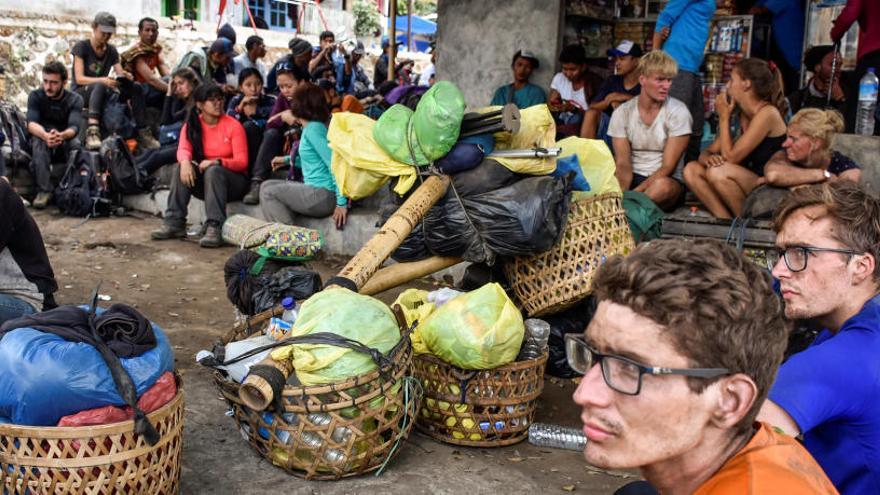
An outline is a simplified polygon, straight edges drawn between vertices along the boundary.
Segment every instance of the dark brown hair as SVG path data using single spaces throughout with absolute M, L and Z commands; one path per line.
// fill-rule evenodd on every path
M 297 88 L 294 93 L 293 97 L 290 101 L 290 109 L 292 114 L 298 118 L 309 121 L 318 121 L 328 126 L 330 119 L 330 109 L 324 95 L 324 91 L 317 86 L 311 83 L 306 83 Z
M 779 233 L 787 220 L 795 211 L 812 206 L 821 206 L 825 211 L 816 217 L 828 216 L 835 227 L 829 235 L 848 248 L 860 253 L 868 253 L 875 258 L 874 281 L 880 284 L 880 199 L 871 195 L 864 187 L 853 181 L 842 180 L 833 182 L 800 187 L 790 192 L 779 205 L 774 216 L 775 230 Z
M 787 343 L 788 327 L 783 317 L 783 305 L 772 289 L 772 279 L 767 271 L 759 267 L 730 246 L 715 240 L 693 240 L 676 239 L 655 241 L 639 245 L 630 255 L 612 257 L 600 268 L 594 281 L 594 290 L 598 301 L 605 300 L 628 307 L 632 311 L 661 325 L 676 351 L 688 358 L 690 367 L 727 368 L 732 373 L 742 373 L 752 378 L 757 386 L 757 395 L 751 409 L 737 425 L 739 432 L 750 428 L 773 382 Z M 696 393 L 700 393 L 714 380 L 688 377 L 688 386 Z
M 782 76 L 777 67 L 759 58 L 747 58 L 737 62 L 734 68 L 742 79 L 748 80 L 752 83 L 751 87 L 758 99 L 769 103 L 777 108 L 782 116 L 786 116 L 788 109 L 788 103 L 785 97 Z

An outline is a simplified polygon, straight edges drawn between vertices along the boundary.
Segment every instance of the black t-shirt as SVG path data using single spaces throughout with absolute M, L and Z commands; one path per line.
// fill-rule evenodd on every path
M 119 55 L 115 47 L 109 44 L 106 47 L 102 57 L 98 57 L 93 48 L 89 39 L 79 41 L 75 44 L 72 50 L 73 55 L 82 59 L 84 63 L 84 75 L 88 77 L 107 77 L 112 67 L 119 62 Z M 75 89 L 77 85 L 75 70 L 74 71 L 72 87 Z
M 634 96 L 638 96 L 640 93 L 640 84 L 636 83 L 632 88 L 626 89 L 624 82 L 624 77 L 619 75 L 613 75 L 605 80 L 598 90 L 592 101 L 600 101 L 607 97 L 607 95 L 614 93 L 625 93 Z M 606 111 L 609 115 L 613 112 L 613 108 L 609 107 Z
M 848 170 L 861 168 L 857 163 L 850 158 L 836 151 L 832 151 L 831 156 L 831 161 L 828 168 L 828 171 L 833 174 L 838 175 Z
M 61 97 L 57 99 L 50 99 L 42 88 L 33 91 L 29 94 L 27 108 L 27 121 L 40 124 L 47 130 L 65 131 L 69 128 L 74 128 L 78 133 L 82 126 L 82 115 L 83 101 L 80 95 L 67 90 L 63 90 Z

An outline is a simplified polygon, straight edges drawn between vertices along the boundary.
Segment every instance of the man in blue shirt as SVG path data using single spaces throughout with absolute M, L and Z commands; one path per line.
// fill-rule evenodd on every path
M 696 160 L 699 154 L 704 124 L 704 111 L 701 81 L 698 74 L 703 58 L 704 48 L 709 35 L 711 20 L 716 9 L 716 0 L 670 0 L 658 16 L 652 41 L 653 50 L 663 49 L 677 62 L 679 71 L 673 82 L 669 95 L 685 103 L 691 111 L 693 123 L 691 137 L 685 157 L 686 161 Z
M 805 22 L 804 2 L 788 0 L 758 0 L 749 12 L 753 14 L 768 13 L 772 14 L 771 25 L 772 35 L 785 66 L 790 69 L 782 72 L 787 92 L 798 88 L 798 76 L 801 66 L 801 58 L 803 54 L 803 46 Z M 773 57 L 778 61 L 779 57 Z
M 514 54 L 511 66 L 514 78 L 513 83 L 502 86 L 496 89 L 492 99 L 490 105 L 504 105 L 508 103 L 514 103 L 518 108 L 523 109 L 534 105 L 546 103 L 546 94 L 542 88 L 528 82 L 533 71 L 539 68 L 539 59 L 529 51 L 519 50 Z
M 780 204 L 775 216 L 776 250 L 768 252 L 768 264 L 773 264 L 773 274 L 778 280 L 787 318 L 813 321 L 824 329 L 807 349 L 790 357 L 782 366 L 758 419 L 773 424 L 792 436 L 803 435 L 804 444 L 842 494 L 880 494 L 880 294 L 880 201 L 852 181 L 836 181 L 795 189 Z

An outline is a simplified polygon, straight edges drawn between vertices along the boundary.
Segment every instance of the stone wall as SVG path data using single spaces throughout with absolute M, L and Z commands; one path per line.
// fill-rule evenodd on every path
M 510 65 L 512 55 L 519 49 L 528 49 L 538 56 L 541 68 L 532 75 L 532 82 L 544 88 L 548 88 L 556 67 L 556 60 L 561 40 L 562 2 L 542 0 L 473 1 L 468 0 L 439 0 L 438 5 L 438 37 L 437 78 L 455 82 L 463 92 L 469 107 L 479 107 L 489 103 L 495 88 L 512 80 Z

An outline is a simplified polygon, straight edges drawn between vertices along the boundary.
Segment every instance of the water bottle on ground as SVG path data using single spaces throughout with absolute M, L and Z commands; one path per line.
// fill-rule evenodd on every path
M 282 301 L 282 306 L 284 309 L 281 319 L 293 325 L 296 319 L 298 313 L 298 309 L 295 301 L 293 297 L 285 297 Z
M 862 135 L 873 135 L 875 126 L 875 114 L 878 96 L 878 86 L 880 86 L 880 82 L 875 72 L 875 68 L 871 67 L 861 79 L 859 84 L 858 103 L 858 107 L 856 120 L 855 133 Z
M 548 347 L 548 340 L 550 332 L 550 324 L 540 319 L 528 319 L 524 321 L 526 331 L 522 347 L 516 361 L 536 359 L 546 352 Z
M 536 446 L 578 451 L 583 451 L 587 443 L 587 439 L 581 430 L 575 428 L 565 427 L 557 425 L 542 423 L 534 423 L 529 427 L 528 436 L 528 442 Z

